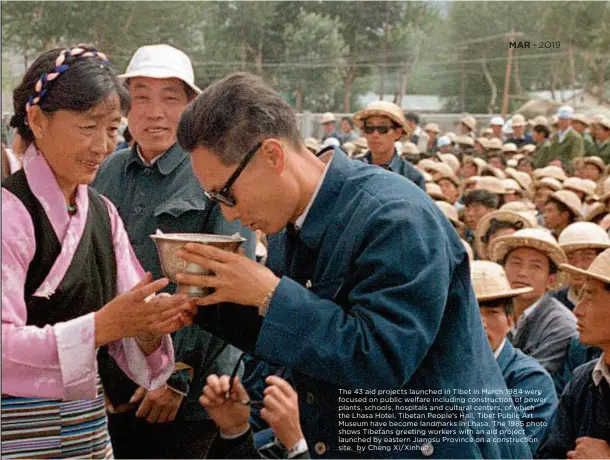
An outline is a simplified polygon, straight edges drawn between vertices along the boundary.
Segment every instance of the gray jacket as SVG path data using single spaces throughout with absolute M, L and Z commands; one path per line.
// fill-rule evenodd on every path
M 540 362 L 545 369 L 553 376 L 561 370 L 567 354 L 570 341 L 576 330 L 576 318 L 572 312 L 557 300 L 549 295 L 545 295 L 539 304 L 525 320 L 518 330 L 512 341 L 513 345 Z

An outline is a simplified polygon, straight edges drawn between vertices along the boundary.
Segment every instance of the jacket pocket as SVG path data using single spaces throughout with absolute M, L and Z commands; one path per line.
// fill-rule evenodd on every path
M 157 222 L 157 226 L 162 232 L 169 233 L 200 233 L 204 232 L 204 218 L 208 204 L 203 198 L 193 198 L 191 199 L 181 199 L 171 200 L 158 205 L 155 209 L 154 215 Z

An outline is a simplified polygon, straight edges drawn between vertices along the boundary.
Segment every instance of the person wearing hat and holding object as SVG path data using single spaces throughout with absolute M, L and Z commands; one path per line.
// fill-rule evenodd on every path
M 474 291 L 479 305 L 480 314 L 489 343 L 503 375 L 508 389 L 513 391 L 513 396 L 525 433 L 530 440 L 529 445 L 532 455 L 536 452 L 540 440 L 557 407 L 557 396 L 552 378 L 539 362 L 512 346 L 507 336 L 513 324 L 513 298 L 532 292 L 532 287 L 512 289 L 503 268 L 496 263 L 485 261 L 474 261 L 471 266 L 471 273 Z M 522 403 L 521 394 L 538 394 L 537 402 Z
M 406 112 L 405 115 L 405 121 L 407 126 L 408 132 L 412 133 L 410 137 L 409 136 L 409 141 L 415 144 L 418 148 L 420 152 L 427 152 L 430 139 L 428 133 L 419 126 L 419 115 L 413 112 Z
M 207 199 L 192 170 L 188 155 L 177 142 L 176 132 L 180 116 L 188 103 L 201 91 L 194 83 L 193 69 L 189 58 L 181 51 L 168 45 L 152 45 L 139 48 L 131 59 L 125 74 L 119 76 L 131 95 L 128 123 L 135 142 L 134 147 L 113 153 L 100 167 L 93 185 L 97 191 L 105 195 L 117 208 L 140 263 L 157 278 L 162 274 L 157 248 L 150 236 L 158 229 L 166 233 L 208 233 L 230 235 L 239 232 L 248 239 L 245 250 L 254 258 L 256 239 L 254 233 L 235 222 L 228 222 L 214 203 Z M 134 395 L 131 399 L 112 401 L 109 426 L 117 458 L 150 458 L 155 457 L 202 458 L 216 428 L 197 401 L 208 372 L 230 372 L 239 356 L 239 351 L 233 347 L 224 348 L 223 342 L 194 325 L 173 334 L 176 368 L 165 387 L 147 393 L 129 383 L 110 361 L 103 368 L 119 392 Z
M 536 224 L 535 217 L 532 213 L 512 211 L 503 209 L 500 209 L 485 215 L 479 222 L 476 228 L 475 235 L 475 246 L 480 259 L 483 260 L 489 260 L 488 248 L 492 241 L 497 238 L 514 234 L 515 232 L 524 228 L 535 228 Z
M 566 263 L 560 267 L 569 273 L 576 273 L 586 278 L 583 296 L 574 310 L 582 343 L 602 348 L 603 353 L 599 358 L 581 366 L 575 370 L 573 377 L 561 396 L 558 408 L 544 439 L 541 441 L 537 456 L 541 458 L 599 458 L 610 458 L 610 330 L 608 326 L 610 320 L 610 248 L 596 257 L 587 271 Z
M 366 154 L 358 159 L 368 164 L 377 165 L 408 178 L 425 191 L 425 181 L 423 175 L 412 165 L 398 155 L 394 143 L 399 140 L 408 137 L 408 130 L 402 109 L 395 104 L 384 101 L 376 101 L 354 115 L 354 122 L 366 137 L 369 150 Z
M 610 119 L 603 117 L 596 123 L 596 151 L 595 156 L 599 157 L 603 160 L 606 165 L 610 164 Z
M 440 129 L 437 123 L 427 123 L 424 128 L 425 133 L 427 134 L 429 138 L 425 152 L 430 155 L 435 154 L 438 149 L 437 145 L 438 141 L 438 136 L 440 132 Z
M 595 156 L 596 154 L 595 142 L 590 134 L 586 131 L 589 126 L 589 122 L 582 113 L 578 113 L 573 115 L 572 122 L 572 128 L 578 133 L 582 136 L 584 148 L 585 156 Z
M 568 106 L 561 106 L 557 112 L 558 122 L 557 120 L 558 130 L 553 136 L 551 140 L 551 147 L 549 163 L 556 159 L 561 160 L 563 166 L 570 165 L 573 159 L 584 156 L 584 145 L 582 136 L 573 129 L 571 125 L 574 113 L 572 107 Z
M 579 198 L 574 192 L 567 190 L 561 190 L 556 192 L 552 192 L 549 196 L 544 206 L 544 217 L 545 227 L 552 232 L 553 236 L 559 238 L 564 229 L 570 225 L 583 217 L 581 212 L 582 204 Z
M 465 115 L 460 121 L 459 130 L 461 136 L 467 136 L 474 140 L 476 136 L 475 130 L 477 123 L 476 119 L 471 115 Z
M 279 94 L 254 75 L 237 72 L 211 85 L 188 107 L 182 117 L 178 133 L 180 144 L 190 151 L 194 169 L 210 195 L 219 201 L 227 219 L 237 219 L 270 235 L 267 268 L 242 257 L 202 245 L 188 245 L 176 255 L 192 263 L 212 268 L 216 276 L 185 274 L 178 276 L 187 285 L 214 287 L 215 293 L 201 299 L 197 323 L 264 359 L 292 368 L 305 440 L 317 458 L 354 457 L 354 452 L 340 451 L 337 440 L 339 390 L 362 388 L 409 389 L 506 388 L 485 338 L 470 283 L 468 256 L 456 232 L 435 204 L 416 185 L 397 174 L 348 159 L 339 149 L 329 149 L 317 158 L 302 145 L 294 112 Z M 375 451 L 375 456 L 416 457 L 432 452 L 439 457 L 513 457 L 528 455 L 525 446 L 514 442 L 477 443 L 473 434 L 459 442 L 437 441 L 416 445 L 416 451 Z M 375 114 L 365 110 L 362 124 L 374 133 L 396 131 L 403 111 L 386 113 L 387 107 L 376 105 Z M 502 409 L 468 416 L 497 420 L 502 416 L 517 416 L 513 407 L 499 404 L 499 396 L 491 395 Z M 428 437 L 433 416 L 426 410 L 422 415 L 423 438 Z M 230 305 L 209 306 L 228 301 Z M 476 368 L 467 366 L 476 360 Z
M 503 128 L 505 122 L 503 118 L 500 116 L 494 116 L 491 120 L 489 124 L 489 125 L 493 132 L 493 136 L 502 140 L 503 139 L 502 126 Z
M 340 137 L 339 133 L 337 133 L 335 129 L 335 125 L 336 119 L 334 114 L 330 112 L 325 112 L 322 116 L 320 120 L 320 124 L 322 125 L 324 134 L 321 139 L 322 144 L 327 138 L 334 138 L 340 141 Z
M 604 250 L 610 248 L 610 238 L 607 233 L 598 225 L 588 222 L 578 222 L 572 224 L 565 229 L 560 236 L 558 242 L 566 255 L 569 264 L 585 270 L 587 270 L 595 258 Z M 571 310 L 573 310 L 578 301 L 585 281 L 584 277 L 577 274 L 569 274 L 569 286 L 551 294 Z
M 520 114 L 516 114 L 511 118 L 512 122 L 512 126 L 513 134 L 510 138 L 505 141 L 505 143 L 511 143 L 515 144 L 517 148 L 520 148 L 527 144 L 530 144 L 534 142 L 529 134 L 525 133 L 526 122 L 524 117 Z
M 514 298 L 516 324 L 512 331 L 512 344 L 528 355 L 538 360 L 552 377 L 561 370 L 568 350 L 568 345 L 576 329 L 576 320 L 571 311 L 547 293 L 563 286 L 566 278 L 564 273 L 559 270 L 559 265 L 566 262 L 566 257 L 553 236 L 546 230 L 535 228 L 520 230 L 509 236 L 499 237 L 492 242 L 489 248 L 491 260 L 502 265 L 512 288 L 532 287 L 533 291 Z

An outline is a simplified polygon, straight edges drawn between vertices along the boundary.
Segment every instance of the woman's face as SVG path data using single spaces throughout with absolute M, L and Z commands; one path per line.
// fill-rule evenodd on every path
M 67 110 L 61 110 L 48 114 L 41 112 L 31 122 L 37 147 L 41 151 L 57 178 L 59 185 L 64 188 L 92 182 L 101 164 L 116 147 L 118 140 L 118 134 L 121 118 L 119 97 L 115 93 L 85 112 L 78 112 Z

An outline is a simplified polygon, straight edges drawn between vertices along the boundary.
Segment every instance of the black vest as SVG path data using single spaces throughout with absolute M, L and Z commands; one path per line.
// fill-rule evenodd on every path
M 71 320 L 98 310 L 116 296 L 117 271 L 111 223 L 107 207 L 100 195 L 92 189 L 88 189 L 89 207 L 85 227 L 71 264 L 55 292 L 49 299 L 32 296 L 43 282 L 61 252 L 61 244 L 41 204 L 29 188 L 24 171 L 21 170 L 3 180 L 2 185 L 22 202 L 31 216 L 35 233 L 36 247 L 35 255 L 28 268 L 24 292 L 24 297 L 27 309 L 27 325 L 42 327 Z M 98 356 L 98 365 L 104 384 L 105 380 L 101 370 L 117 366 L 109 355 L 106 347 L 101 347 Z

